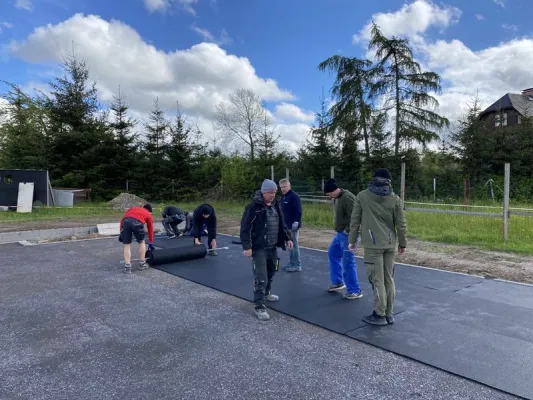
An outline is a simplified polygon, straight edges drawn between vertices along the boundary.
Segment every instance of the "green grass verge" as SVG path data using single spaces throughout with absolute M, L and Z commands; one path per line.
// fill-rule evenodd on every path
M 503 222 L 501 218 L 406 211 L 409 237 L 415 239 L 426 241 L 465 245 L 474 245 L 489 250 L 508 251 L 525 254 L 533 254 L 533 217 L 511 216 L 509 228 L 509 238 L 508 242 L 503 242 Z M 0 212 L 0 223 L 15 223 L 42 220 L 57 220 L 107 218 L 119 220 L 122 215 L 122 211 L 113 211 L 103 203 L 86 203 L 70 208 L 43 208 L 34 210 L 31 214 L 18 214 L 14 212 Z M 333 214 L 331 204 L 304 203 L 304 226 L 314 228 L 333 228 Z M 240 218 L 246 204 L 245 202 L 211 202 L 220 216 Z M 153 204 L 155 217 L 160 217 L 160 212 L 166 203 Z M 180 207 L 186 210 L 192 210 L 200 203 L 179 203 Z M 477 209 L 471 211 L 480 211 L 489 212 L 492 210 L 481 210 Z

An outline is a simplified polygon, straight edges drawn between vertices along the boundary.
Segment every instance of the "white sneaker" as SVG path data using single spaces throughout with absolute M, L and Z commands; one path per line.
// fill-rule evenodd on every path
M 279 300 L 279 296 L 269 293 L 266 297 L 267 300 L 272 302 L 277 301 Z
M 269 320 L 270 318 L 270 317 L 265 308 L 261 308 L 259 309 L 255 309 L 255 314 L 258 318 L 260 320 Z

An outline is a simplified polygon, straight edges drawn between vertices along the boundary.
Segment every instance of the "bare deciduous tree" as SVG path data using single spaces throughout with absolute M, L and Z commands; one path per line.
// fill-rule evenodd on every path
M 251 161 L 255 161 L 255 152 L 258 140 L 264 131 L 264 121 L 265 111 L 263 105 L 262 99 L 250 89 L 239 89 L 230 94 L 229 99 L 229 103 L 221 103 L 217 107 L 216 127 L 228 144 L 237 141 L 245 143 L 249 148 Z

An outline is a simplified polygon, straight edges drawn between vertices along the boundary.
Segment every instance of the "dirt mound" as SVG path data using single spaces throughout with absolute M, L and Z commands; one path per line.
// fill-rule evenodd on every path
M 142 206 L 147 203 L 147 201 L 135 195 L 127 193 L 122 193 L 116 197 L 112 200 L 107 203 L 116 211 L 125 210 L 134 206 Z

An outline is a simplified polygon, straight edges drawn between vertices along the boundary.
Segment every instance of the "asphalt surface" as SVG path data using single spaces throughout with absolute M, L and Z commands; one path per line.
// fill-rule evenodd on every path
M 270 321 L 260 322 L 253 316 L 251 303 L 153 269 L 126 275 L 121 273 L 122 250 L 117 239 L 108 239 L 35 246 L 0 245 L 0 399 L 195 399 L 501 399 L 510 399 L 514 397 L 272 311 Z

